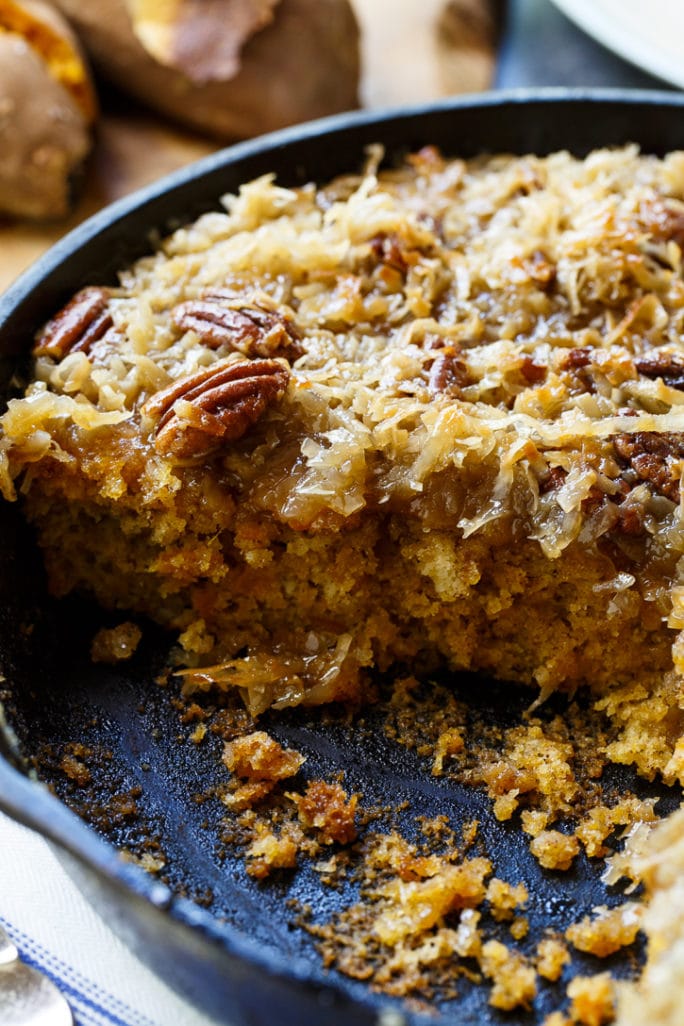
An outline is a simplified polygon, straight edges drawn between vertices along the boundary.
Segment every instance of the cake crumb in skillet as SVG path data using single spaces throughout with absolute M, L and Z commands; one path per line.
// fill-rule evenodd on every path
M 567 993 L 571 1000 L 570 1010 L 572 1023 L 576 1023 L 582 1026 L 603 1026 L 613 1021 L 615 1013 L 615 984 L 609 973 L 601 973 L 594 976 L 577 976 L 568 984 Z
M 101 628 L 95 635 L 91 644 L 90 656 L 94 663 L 107 663 L 114 664 L 131 658 L 135 652 L 142 638 L 142 631 L 139 626 L 129 621 L 126 621 L 112 628 Z

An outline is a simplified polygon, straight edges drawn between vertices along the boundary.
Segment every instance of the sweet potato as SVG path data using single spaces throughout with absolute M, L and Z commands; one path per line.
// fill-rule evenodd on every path
M 71 30 L 58 13 L 43 3 L 14 0 L 0 0 L 0 214 L 37 219 L 56 218 L 67 214 L 73 193 L 73 185 L 91 146 L 90 130 L 96 111 L 95 96 L 87 69 Z
M 196 0 L 192 3 L 176 0 L 157 5 L 145 0 L 56 0 L 56 5 L 68 16 L 99 70 L 121 88 L 153 108 L 182 123 L 226 141 L 258 134 L 289 124 L 356 106 L 359 69 L 358 28 L 348 0 Z

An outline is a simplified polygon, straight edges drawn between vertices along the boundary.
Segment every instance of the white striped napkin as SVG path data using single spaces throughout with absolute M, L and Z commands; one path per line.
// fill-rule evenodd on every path
M 24 961 L 44 972 L 57 984 L 70 1004 L 77 1026 L 212 1026 L 213 1021 L 192 1008 L 167 987 L 125 947 L 83 897 L 42 838 L 0 814 L 0 922 L 14 942 Z M 0 991 L 0 1024 L 3 998 Z

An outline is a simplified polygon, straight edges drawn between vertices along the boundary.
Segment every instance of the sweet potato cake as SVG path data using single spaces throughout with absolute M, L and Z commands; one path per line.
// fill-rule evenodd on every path
M 317 703 L 360 694 L 367 668 L 451 666 L 534 684 L 541 695 L 586 684 L 620 729 L 609 756 L 670 780 L 684 780 L 682 673 L 684 669 L 684 535 L 679 487 L 684 445 L 684 152 L 657 159 L 630 148 L 589 154 L 449 160 L 427 147 L 398 170 L 343 177 L 323 187 L 282 188 L 266 175 L 223 199 L 224 212 L 210 213 L 164 240 L 157 252 L 121 273 L 119 286 L 84 288 L 34 340 L 34 380 L 1 418 L 0 484 L 8 500 L 18 493 L 37 530 L 54 594 L 85 589 L 107 607 L 141 612 L 177 631 L 190 684 L 238 686 L 253 712 L 301 702 Z

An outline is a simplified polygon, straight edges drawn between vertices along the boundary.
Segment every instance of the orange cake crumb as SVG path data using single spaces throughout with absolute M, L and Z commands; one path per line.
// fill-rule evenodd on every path
M 537 947 L 537 957 L 536 964 L 537 972 L 546 979 L 553 981 L 559 980 L 564 968 L 570 961 L 570 956 L 564 942 L 559 937 L 546 937 L 541 940 Z
M 527 888 L 523 883 L 512 885 L 494 876 L 489 882 L 486 893 L 486 897 L 490 904 L 492 914 L 496 920 L 513 920 L 515 910 L 526 906 L 529 896 Z
M 572 1026 L 571 1020 L 559 1011 L 554 1011 L 544 1018 L 542 1026 Z
M 263 731 L 256 731 L 250 734 L 239 737 L 225 744 L 223 758 L 224 763 L 228 769 L 243 781 L 222 796 L 222 800 L 230 808 L 237 810 L 250 807 L 253 803 L 269 794 L 278 782 L 291 777 L 297 773 L 305 761 L 305 757 L 295 750 L 287 750 Z
M 387 907 L 375 922 L 375 931 L 382 942 L 391 945 L 406 936 L 423 932 L 437 923 L 445 914 L 460 908 L 475 907 L 481 903 L 486 893 L 484 879 L 491 871 L 491 864 L 488 859 L 476 858 L 457 864 L 443 864 L 435 874 L 423 880 L 405 882 L 401 880 L 392 881 L 383 888 L 382 895 L 387 901 Z
M 602 973 L 591 977 L 583 976 L 577 976 L 568 984 L 567 993 L 571 1000 L 570 1010 L 573 1022 L 586 1026 L 604 1026 L 613 1020 L 615 1012 L 615 984 L 609 973 Z
M 635 940 L 641 925 L 643 909 L 639 904 L 629 902 L 609 910 L 606 906 L 594 908 L 594 918 L 586 917 L 568 928 L 565 935 L 575 948 L 602 958 L 614 953 L 622 947 L 632 944 Z
M 442 774 L 445 760 L 451 756 L 457 754 L 463 750 L 464 746 L 464 742 L 462 731 L 456 727 L 452 727 L 440 733 L 435 748 L 432 770 L 433 775 L 438 776 Z
M 323 844 L 339 843 L 348 844 L 355 840 L 357 836 L 355 817 L 358 800 L 356 794 L 350 798 L 339 784 L 330 784 L 320 780 L 308 782 L 305 793 L 301 795 L 288 791 L 285 795 L 296 804 L 300 822 L 305 829 L 315 828 L 320 834 Z
M 638 799 L 633 797 L 622 800 L 612 807 L 599 805 L 589 810 L 585 818 L 576 828 L 576 835 L 584 846 L 587 855 L 592 858 L 605 856 L 609 850 L 603 843 L 616 827 L 631 825 L 636 822 L 654 822 L 657 818 L 654 809 L 655 799 Z
M 530 843 L 530 851 L 545 869 L 565 871 L 570 868 L 580 849 L 579 842 L 575 836 L 566 834 L 556 830 L 545 830 L 534 836 Z
M 536 993 L 536 972 L 526 961 L 522 954 L 512 951 L 499 941 L 492 940 L 483 945 L 480 963 L 483 972 L 493 983 L 489 1004 L 497 1008 L 508 1011 L 517 1007 L 530 1008 Z
M 297 841 L 286 833 L 277 834 L 258 823 L 257 828 L 257 836 L 247 851 L 247 872 L 252 876 L 259 879 L 264 879 L 275 869 L 294 868 L 296 864 L 298 848 Z
M 109 629 L 103 628 L 98 631 L 91 644 L 91 658 L 94 663 L 114 663 L 129 659 L 135 652 L 142 638 L 142 630 L 135 624 L 127 621 Z

